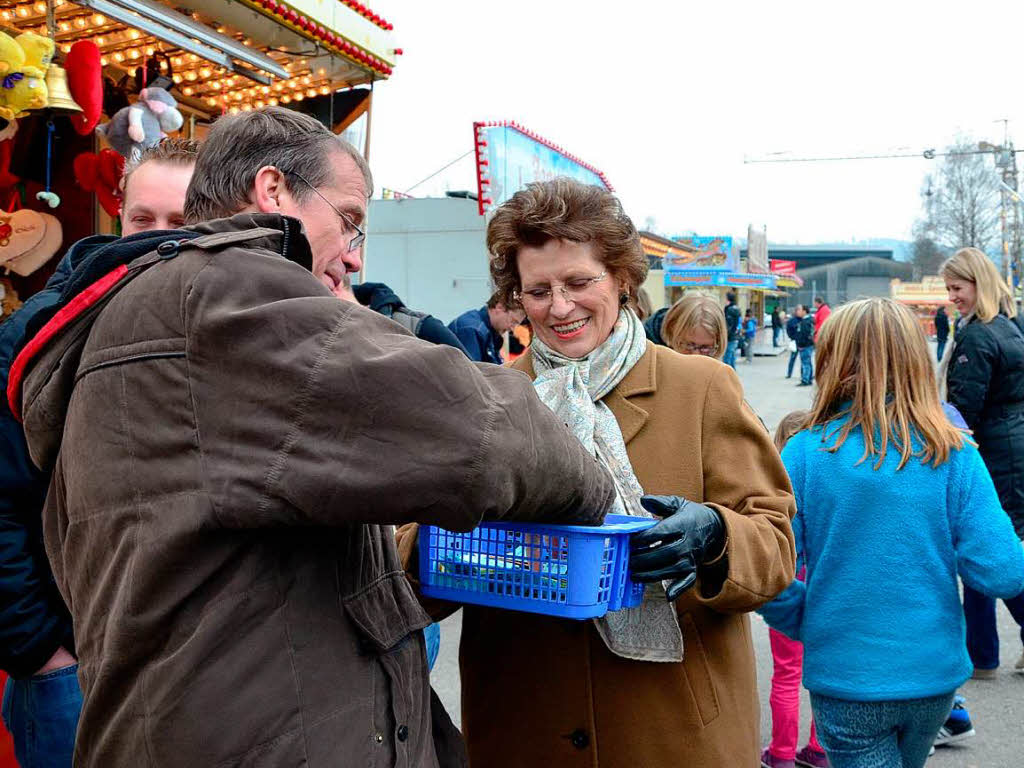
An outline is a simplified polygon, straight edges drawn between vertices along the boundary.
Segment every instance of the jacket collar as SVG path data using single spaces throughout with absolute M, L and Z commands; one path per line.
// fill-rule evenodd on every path
M 648 341 L 646 351 L 642 357 L 617 386 L 604 398 L 604 402 L 611 408 L 619 425 L 626 445 L 638 434 L 649 418 L 649 412 L 628 398 L 653 393 L 657 391 L 656 362 L 657 353 L 655 345 Z M 513 363 L 512 367 L 527 374 L 532 380 L 536 378 L 536 373 L 532 363 L 532 352 L 528 351 Z
M 285 258 L 312 272 L 313 266 L 312 253 L 301 221 L 295 218 L 278 214 L 254 213 L 240 213 L 230 217 L 203 222 L 186 228 L 208 238 L 203 244 L 215 245 L 228 243 L 233 235 L 247 233 L 252 236 L 254 230 L 266 230 L 256 237 L 245 237 L 246 246 L 262 248 L 279 253 Z

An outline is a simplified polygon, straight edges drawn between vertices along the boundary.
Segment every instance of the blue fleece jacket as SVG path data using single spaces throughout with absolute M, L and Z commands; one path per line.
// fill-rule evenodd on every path
M 973 673 L 965 644 L 965 623 L 957 586 L 957 574 L 975 590 L 996 597 L 1011 597 L 1024 590 L 1024 552 L 1007 515 L 1002 510 L 992 481 L 976 447 L 967 444 L 936 469 L 913 458 L 898 472 L 899 454 L 892 446 L 883 464 L 875 471 L 876 456 L 858 464 L 864 452 L 863 435 L 856 429 L 835 454 L 823 450 L 821 426 L 800 432 L 791 439 L 781 454 L 793 484 L 798 510 L 793 526 L 798 554 L 806 564 L 806 582 L 796 582 L 760 611 L 771 626 L 804 643 L 804 686 L 814 693 L 856 701 L 899 700 L 951 693 Z

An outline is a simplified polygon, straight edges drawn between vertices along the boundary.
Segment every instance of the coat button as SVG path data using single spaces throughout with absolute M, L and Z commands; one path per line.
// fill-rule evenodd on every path
M 403 724 L 398 727 L 396 732 L 396 736 L 399 741 L 403 742 L 407 740 L 409 734 L 409 730 L 407 726 Z
M 384 740 L 383 734 L 382 734 L 378 732 L 374 736 L 374 740 L 376 744 L 382 744 Z
M 570 737 L 574 747 L 581 750 L 586 748 L 589 744 L 589 737 L 587 733 L 581 729 L 574 730 Z

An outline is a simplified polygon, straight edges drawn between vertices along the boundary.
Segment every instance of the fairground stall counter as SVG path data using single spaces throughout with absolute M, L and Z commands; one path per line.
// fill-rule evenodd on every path
M 893 279 L 890 284 L 890 296 L 896 301 L 906 305 L 913 310 L 922 328 L 930 339 L 935 333 L 934 317 L 938 307 L 945 306 L 950 316 L 950 323 L 954 318 L 953 307 L 948 298 L 944 280 L 938 276 L 926 276 L 919 282 L 904 282 L 899 279 Z
M 394 47 L 393 25 L 356 0 L 178 0 L 166 3 L 149 0 L 41 0 L 0 3 L 0 220 L 0 286 L 4 318 L 44 284 L 59 256 L 71 243 L 94 233 L 116 233 L 124 160 L 168 135 L 201 140 L 217 117 L 277 104 L 310 114 L 369 154 L 373 87 L 390 76 L 402 49 Z

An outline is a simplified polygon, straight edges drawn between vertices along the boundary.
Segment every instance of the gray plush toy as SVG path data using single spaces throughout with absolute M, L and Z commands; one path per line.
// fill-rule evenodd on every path
M 119 110 L 108 123 L 98 127 L 97 131 L 105 136 L 113 149 L 130 161 L 137 159 L 143 150 L 156 144 L 170 132 L 178 130 L 183 125 L 183 118 L 173 97 L 163 88 L 150 87 L 141 90 L 137 102 Z

